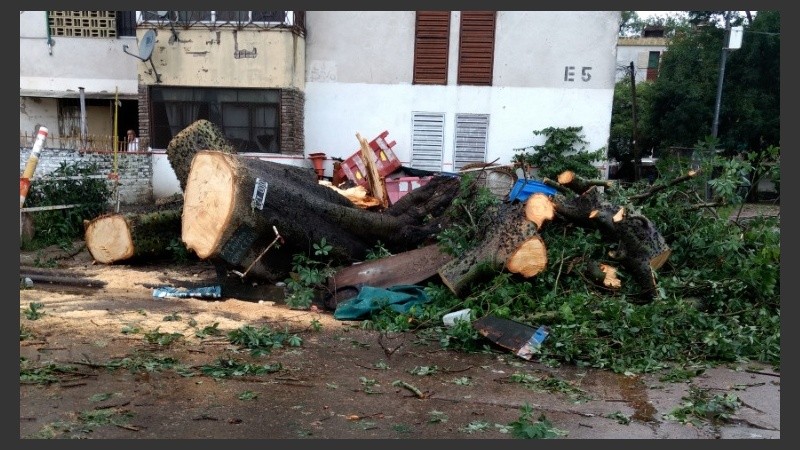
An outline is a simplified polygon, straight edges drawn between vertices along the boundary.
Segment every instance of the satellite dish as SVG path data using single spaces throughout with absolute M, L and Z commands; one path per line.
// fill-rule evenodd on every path
M 139 45 L 139 58 L 143 61 L 147 61 L 151 56 L 155 46 L 155 42 L 156 34 L 153 29 L 148 29 L 145 33 Z
M 155 45 L 156 32 L 152 29 L 148 29 L 143 36 L 139 46 L 139 54 L 137 55 L 128 51 L 128 46 L 123 44 L 123 52 L 139 59 L 144 62 L 149 61 L 156 78 L 156 84 L 161 82 L 160 76 L 157 72 L 154 64 L 151 58 Z

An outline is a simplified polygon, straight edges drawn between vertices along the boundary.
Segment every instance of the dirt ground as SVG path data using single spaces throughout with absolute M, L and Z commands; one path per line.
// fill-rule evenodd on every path
M 68 257 L 54 253 L 20 253 L 21 275 L 46 261 L 57 261 L 57 267 L 47 269 L 48 274 L 72 279 L 59 282 L 34 281 L 32 287 L 20 288 L 20 439 L 512 439 L 511 424 L 520 420 L 525 405 L 531 406 L 531 421 L 540 420 L 556 439 L 780 439 L 780 372 L 752 363 L 711 369 L 687 383 L 662 383 L 656 374 L 635 377 L 573 366 L 553 368 L 498 350 L 473 354 L 441 349 L 438 343 L 421 333 L 385 334 L 361 329 L 361 323 L 337 321 L 328 310 L 292 311 L 282 302 L 281 289 L 262 287 L 261 299 L 226 296 L 220 299 L 153 298 L 153 288 L 162 286 L 185 287 L 218 284 L 214 270 L 209 264 L 136 266 L 95 264 L 85 250 Z M 744 402 L 727 423 L 688 425 L 666 417 L 683 404 L 691 386 L 737 395 Z M 298 346 L 284 345 L 258 357 L 231 343 L 225 334 L 244 326 L 262 327 L 301 338 Z M 202 370 L 209 367 L 222 368 L 232 366 L 268 369 L 263 373 L 230 374 L 216 378 Z M 94 286 L 82 286 L 80 279 L 94 280 Z M 552 383 L 523 382 L 519 380 L 544 380 Z M 546 384 L 560 389 L 541 388 Z

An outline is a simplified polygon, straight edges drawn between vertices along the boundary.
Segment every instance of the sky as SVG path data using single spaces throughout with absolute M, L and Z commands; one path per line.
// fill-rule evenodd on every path
M 641 19 L 646 19 L 652 16 L 666 16 L 667 14 L 675 12 L 676 11 L 636 11 L 636 12 Z

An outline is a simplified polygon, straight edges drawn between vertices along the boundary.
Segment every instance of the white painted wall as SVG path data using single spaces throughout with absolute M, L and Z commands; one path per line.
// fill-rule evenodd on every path
M 327 155 L 346 159 L 359 149 L 356 131 L 369 141 L 385 130 L 390 131 L 387 140 L 398 142 L 392 150 L 405 166 L 410 166 L 412 112 L 445 112 L 445 139 L 442 171 L 452 171 L 455 134 L 455 112 L 490 114 L 490 123 L 487 162 L 499 158 L 499 164 L 509 163 L 515 149 L 542 143 L 544 138 L 534 136 L 532 132 L 548 127 L 582 126 L 586 139 L 590 143 L 586 150 L 595 150 L 606 145 L 609 134 L 610 113 L 614 96 L 603 90 L 531 88 L 517 88 L 513 87 L 477 89 L 473 87 L 446 86 L 376 85 L 357 83 L 307 83 L 305 123 L 306 135 L 306 153 L 323 152 Z M 326 169 L 326 176 L 332 175 Z
M 385 130 L 389 130 L 389 140 L 396 140 L 395 153 L 404 165 L 410 165 L 411 114 L 420 111 L 445 113 L 445 146 L 442 171 L 451 171 L 453 166 L 454 122 L 456 113 L 490 114 L 487 161 L 510 162 L 515 149 L 542 143 L 544 138 L 533 136 L 532 131 L 550 127 L 582 126 L 590 151 L 605 147 L 608 141 L 615 78 L 617 33 L 620 14 L 616 11 L 501 11 L 497 19 L 493 86 L 456 86 L 459 11 L 452 13 L 448 86 L 412 85 L 415 15 L 413 11 L 330 12 L 308 11 L 307 16 L 307 66 L 305 128 L 306 153 L 324 152 L 329 156 L 347 158 L 358 149 L 356 131 L 369 140 Z M 580 78 L 584 66 L 591 77 Z

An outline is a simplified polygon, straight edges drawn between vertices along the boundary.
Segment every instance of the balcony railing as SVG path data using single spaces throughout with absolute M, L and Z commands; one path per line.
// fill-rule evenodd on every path
M 47 148 L 65 150 L 74 150 L 83 152 L 98 153 L 113 153 L 114 145 L 114 140 L 113 136 L 103 135 L 93 135 L 89 134 L 84 142 L 81 136 L 62 136 L 56 137 L 48 136 L 43 147 Z M 35 135 L 27 133 L 20 133 L 20 148 L 32 148 L 35 140 Z M 138 152 L 149 152 L 149 141 L 145 138 L 139 138 L 138 148 Z M 127 139 L 117 140 L 117 148 L 119 152 L 126 152 L 128 145 Z
M 195 27 L 204 27 L 210 30 L 223 28 L 246 29 L 269 29 L 282 28 L 289 29 L 301 36 L 305 36 L 305 11 L 137 11 L 137 26 L 142 27 L 152 27 L 162 29 L 180 30 Z

